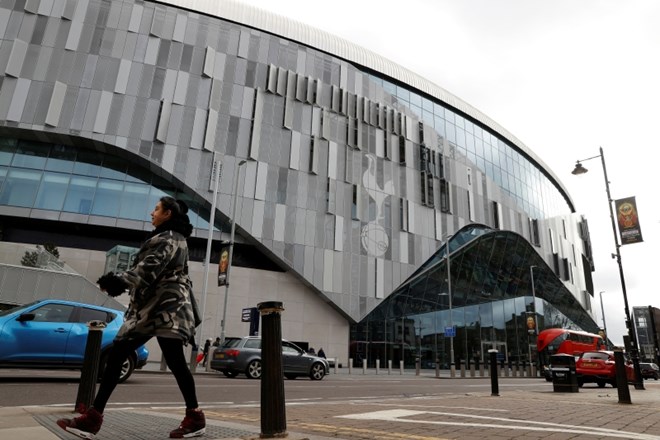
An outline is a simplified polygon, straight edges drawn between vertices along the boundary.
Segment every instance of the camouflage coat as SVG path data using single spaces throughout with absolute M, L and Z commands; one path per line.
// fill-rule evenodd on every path
M 155 234 L 143 244 L 136 256 L 133 267 L 119 275 L 130 287 L 130 302 L 125 317 L 125 321 L 117 335 L 117 339 L 129 338 L 139 335 L 171 337 L 178 337 L 187 342 L 194 337 L 195 329 L 193 311 L 190 298 L 192 284 L 187 274 L 188 250 L 186 239 L 181 233 L 169 230 Z

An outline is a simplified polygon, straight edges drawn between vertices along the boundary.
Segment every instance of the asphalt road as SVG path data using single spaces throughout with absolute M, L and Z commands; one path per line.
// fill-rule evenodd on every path
M 304 378 L 293 380 L 284 380 L 286 402 L 331 401 L 368 398 L 385 398 L 467 393 L 487 393 L 492 389 L 489 378 L 448 380 L 431 377 L 417 377 L 413 375 L 392 375 L 330 374 L 321 381 L 314 381 Z M 72 371 L 26 370 L 0 369 L 0 407 L 35 405 L 73 405 L 77 396 L 79 372 Z M 127 382 L 117 387 L 109 403 L 109 407 L 178 407 L 183 404 L 175 379 L 170 373 L 136 372 Z M 251 404 L 260 402 L 260 381 L 247 379 L 243 376 L 231 379 L 218 374 L 196 374 L 198 399 L 203 406 L 223 406 L 235 404 Z M 551 391 L 553 385 L 542 379 L 499 378 L 499 389 L 523 389 L 538 391 Z

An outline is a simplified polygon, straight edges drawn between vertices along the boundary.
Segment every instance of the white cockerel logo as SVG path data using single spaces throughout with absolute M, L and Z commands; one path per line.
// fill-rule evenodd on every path
M 383 210 L 385 201 L 394 193 L 394 186 L 391 180 L 385 182 L 383 187 L 379 187 L 376 177 L 376 159 L 372 154 L 367 154 L 368 164 L 367 170 L 363 173 L 363 186 L 376 205 L 376 218 L 371 220 L 362 228 L 361 235 L 361 239 L 362 245 L 369 255 L 377 257 L 383 256 L 389 247 L 389 238 L 384 227 L 381 224 L 384 218 L 384 214 Z

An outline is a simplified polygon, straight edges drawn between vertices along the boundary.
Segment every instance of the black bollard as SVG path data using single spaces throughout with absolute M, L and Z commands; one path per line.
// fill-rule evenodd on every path
M 497 371 L 497 355 L 498 351 L 494 349 L 489 349 L 490 363 L 491 388 L 491 396 L 499 396 L 498 376 Z
M 106 322 L 94 320 L 87 323 L 88 327 L 88 333 L 80 380 L 75 406 L 75 411 L 80 412 L 85 408 L 89 408 L 92 404 L 95 395 L 96 385 L 99 375 L 99 366 L 103 328 L 106 328 Z
M 615 360 L 616 380 L 617 387 L 618 393 L 618 403 L 631 404 L 631 398 L 628 383 L 625 364 L 624 356 L 622 350 L 615 350 L 614 353 Z
M 285 398 L 283 377 L 282 354 L 281 313 L 284 309 L 282 302 L 271 301 L 258 304 L 258 309 L 261 315 L 262 323 L 262 342 L 261 346 L 262 362 L 261 389 L 261 438 L 281 438 L 287 436 L 286 427 Z

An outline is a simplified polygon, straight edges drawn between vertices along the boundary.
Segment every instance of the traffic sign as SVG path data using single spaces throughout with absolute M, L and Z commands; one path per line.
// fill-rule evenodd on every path
M 447 326 L 449 327 L 445 327 L 444 331 L 445 337 L 455 337 L 456 335 L 456 327 L 454 326 Z

